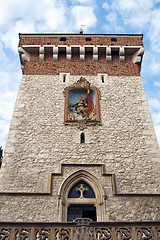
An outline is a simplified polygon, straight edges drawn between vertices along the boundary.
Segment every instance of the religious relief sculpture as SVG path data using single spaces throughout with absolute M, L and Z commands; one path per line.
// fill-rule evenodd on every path
M 88 125 L 100 123 L 100 119 L 99 98 L 99 92 L 97 88 L 90 86 L 89 82 L 86 79 L 82 78 L 73 85 L 65 89 L 65 124 L 76 124 L 80 127 L 79 128 L 83 129 Z
M 89 88 L 87 89 L 76 89 L 72 90 L 69 92 L 68 111 L 68 120 L 85 120 L 83 119 L 90 120 L 97 120 L 96 115 L 96 107 L 95 96 L 95 92 L 89 89 Z M 71 101 L 76 101 L 72 103 L 71 102 Z M 87 90 L 87 94 L 86 92 Z M 78 97 L 78 101 L 77 99 Z

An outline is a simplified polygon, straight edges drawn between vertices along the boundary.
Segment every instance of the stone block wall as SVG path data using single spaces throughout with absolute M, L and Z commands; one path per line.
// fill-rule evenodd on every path
M 18 94 L 12 119 L 11 125 L 0 175 L 0 191 L 1 211 L 2 221 L 61 221 L 58 192 L 59 192 L 62 184 L 71 174 L 81 170 L 87 171 L 94 176 L 100 182 L 105 194 L 103 202 L 104 221 L 151 221 L 160 219 L 159 210 L 159 165 L 160 158 L 158 146 L 141 80 L 139 76 L 108 76 L 106 81 L 103 84 L 99 79 L 98 75 L 91 76 L 85 75 L 72 75 L 71 73 L 67 82 L 63 83 L 59 75 L 23 75 Z M 89 126 L 83 131 L 88 142 L 80 144 L 80 135 L 82 131 L 75 126 L 67 125 L 64 124 L 64 113 L 65 97 L 63 93 L 64 89 L 77 81 L 83 77 L 100 90 L 100 103 L 101 125 Z M 116 190 L 114 193 L 110 175 L 115 174 L 115 184 Z M 104 166 L 106 175 L 102 173 L 102 169 L 100 165 Z M 50 172 L 52 177 L 48 178 Z M 100 164 L 97 167 L 93 164 Z

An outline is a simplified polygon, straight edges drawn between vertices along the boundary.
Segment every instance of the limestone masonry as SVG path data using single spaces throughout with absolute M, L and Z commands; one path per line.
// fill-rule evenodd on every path
M 19 51 L 22 70 L 23 74 L 16 101 L 1 169 L 0 170 L 0 214 L 2 222 L 64 222 L 68 221 L 76 216 L 84 218 L 86 213 L 95 221 L 109 222 L 138 221 L 160 221 L 160 154 L 140 75 L 141 62 L 144 50 L 142 40 L 142 35 L 72 34 L 20 34 Z M 80 103 L 80 95 L 83 95 L 83 101 Z M 89 113 L 89 103 L 91 109 Z

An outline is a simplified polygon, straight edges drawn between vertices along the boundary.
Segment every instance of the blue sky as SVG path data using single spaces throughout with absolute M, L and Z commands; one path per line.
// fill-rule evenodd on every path
M 160 0 L 141 0 L 137 1 L 133 0 L 74 0 L 9 0 L 1 0 L 0 5 L 0 87 L 1 91 L 0 98 L 0 146 L 5 146 L 16 97 L 21 78 L 21 72 L 19 59 L 17 50 L 18 42 L 18 33 L 50 32 L 54 32 L 78 33 L 81 25 L 85 25 L 84 30 L 85 33 L 144 33 L 144 42 L 145 52 L 142 66 L 141 75 L 153 122 L 157 137 L 160 147 Z

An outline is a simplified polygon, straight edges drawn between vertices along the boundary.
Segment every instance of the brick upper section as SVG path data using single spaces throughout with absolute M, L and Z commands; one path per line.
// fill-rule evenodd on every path
M 39 62 L 39 60 L 38 56 L 32 56 L 31 60 L 25 64 L 25 66 L 23 70 L 23 74 L 26 75 L 56 75 L 60 73 L 69 73 L 72 75 L 96 75 L 99 73 L 105 73 L 111 76 L 139 76 L 140 74 L 137 64 L 134 64 L 131 57 L 126 58 L 126 61 L 123 63 L 119 63 L 119 59 L 118 56 L 114 56 L 112 62 L 108 63 L 107 61 L 106 63 L 105 57 L 101 58 L 98 62 L 94 62 L 91 56 L 90 57 L 88 56 L 85 61 L 80 61 L 80 59 L 75 57 L 72 61 L 67 61 L 65 56 L 63 55 L 60 56 L 58 61 L 53 62 L 52 55 L 48 55 L 43 62 Z
M 21 34 L 20 37 L 19 46 L 26 45 L 42 45 L 40 46 L 47 45 L 56 45 L 54 46 L 61 45 L 65 45 L 69 46 L 74 45 L 82 45 L 80 46 L 87 45 L 104 45 L 111 46 L 109 45 L 120 46 L 143 46 L 142 37 L 142 35 L 92 35 L 84 35 L 77 34 L 79 35 L 64 35 L 51 35 L 51 36 L 46 34 L 45 36 L 43 35 L 38 35 L 32 34 L 34 35 L 27 35 L 29 36 Z M 67 41 L 60 41 L 61 37 L 62 38 L 65 37 Z M 86 41 L 86 38 L 91 38 L 91 41 Z M 116 38 L 118 40 L 116 41 L 111 41 Z
M 85 52 L 85 60 L 81 62 L 79 52 L 72 52 L 71 62 L 66 59 L 66 52 L 58 52 L 58 60 L 53 62 L 53 53 L 47 52 L 45 49 L 44 57 L 44 61 L 40 61 L 39 57 L 39 53 L 37 49 L 37 52 L 31 51 L 30 54 L 30 60 L 25 62 L 23 69 L 23 74 L 28 75 L 56 75 L 62 72 L 68 73 L 68 72 L 72 75 L 96 75 L 99 73 L 104 73 L 113 76 L 139 76 L 140 74 L 139 66 L 133 62 L 133 58 L 132 54 L 125 55 L 125 61 L 121 62 L 118 56 L 113 55 L 111 61 L 106 61 L 106 53 L 98 53 L 98 61 L 94 61 L 93 57 L 93 53 Z M 131 46 L 135 47 L 136 46 L 143 47 L 142 35 L 95 35 L 63 34 L 52 35 L 42 34 L 20 34 L 19 47 L 32 46 L 37 45 L 34 47 L 41 46 L 49 46 L 49 45 L 57 47 L 65 46 L 68 47 L 81 46 L 85 46 L 92 45 L 90 46 L 109 47 L 121 47 L 125 46 L 127 47 Z M 65 38 L 66 41 L 61 41 Z M 90 38 L 89 40 L 86 38 Z

